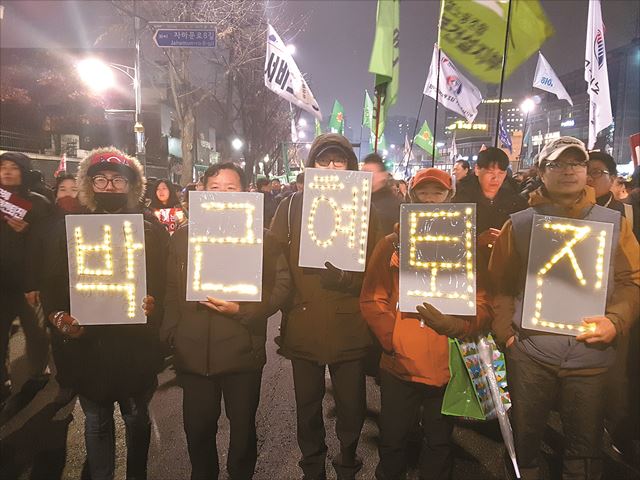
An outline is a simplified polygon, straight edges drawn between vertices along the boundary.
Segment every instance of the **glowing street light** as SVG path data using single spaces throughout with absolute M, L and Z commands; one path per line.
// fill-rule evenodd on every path
M 244 145 L 242 140 L 236 137 L 232 140 L 231 144 L 234 149 L 234 150 L 238 151 L 242 149 L 243 145 Z
M 88 87 L 97 92 L 102 92 L 115 86 L 115 81 L 112 68 L 110 68 L 108 64 L 96 58 L 87 58 L 78 62 L 76 66 L 78 73 L 81 79 Z
M 292 55 L 295 55 L 296 51 L 296 48 L 294 44 L 287 44 L 286 47 L 287 51 Z
M 531 98 L 527 98 L 521 103 L 520 107 L 521 111 L 528 115 L 529 113 L 535 109 L 535 103 L 533 99 Z

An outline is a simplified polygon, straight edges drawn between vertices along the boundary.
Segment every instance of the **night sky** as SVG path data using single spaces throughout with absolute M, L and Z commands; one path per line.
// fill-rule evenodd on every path
M 286 43 L 295 43 L 297 50 L 295 57 L 302 72 L 307 75 L 311 87 L 327 121 L 335 97 L 345 106 L 347 123 L 355 127 L 359 126 L 364 88 L 372 90 L 374 77 L 367 72 L 374 32 L 376 0 L 298 0 L 283 2 L 287 14 L 294 18 L 305 14 L 308 18 L 306 28 L 293 39 L 283 38 Z M 0 29 L 0 41 L 3 48 L 18 47 L 75 48 L 91 45 L 114 18 L 113 7 L 104 1 L 5 1 L 5 14 Z M 389 111 L 389 115 L 416 116 L 437 32 L 438 0 L 403 0 L 401 4 L 400 39 L 400 90 L 397 104 Z M 583 66 L 588 4 L 587 0 L 541 0 L 542 5 L 555 29 L 555 35 L 542 46 L 542 51 L 559 76 Z M 606 47 L 610 50 L 625 44 L 640 33 L 640 2 L 633 0 L 602 0 L 602 9 L 606 28 Z M 537 58 L 535 54 L 505 82 L 505 95 L 520 98 L 529 92 Z M 432 118 L 434 103 L 433 99 L 425 99 L 421 118 Z M 116 39 L 108 39 L 101 46 L 123 47 Z M 156 49 L 152 44 L 145 44 L 145 49 Z M 477 86 L 484 91 L 485 86 L 476 80 Z

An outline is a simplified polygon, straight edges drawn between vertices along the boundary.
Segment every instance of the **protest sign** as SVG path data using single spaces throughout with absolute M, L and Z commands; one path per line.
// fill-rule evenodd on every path
M 613 224 L 565 218 L 535 215 L 533 221 L 522 316 L 522 328 L 571 335 L 578 335 L 587 329 L 581 324 L 584 317 L 604 315 L 605 310 L 613 231 Z M 567 299 L 571 299 L 571 306 L 567 309 Z
M 230 192 L 190 192 L 189 200 L 190 210 L 186 301 L 204 301 L 209 296 L 226 301 L 260 301 L 262 292 L 263 234 L 263 207 L 264 195 L 260 193 Z
M 9 218 L 13 218 L 22 220 L 31 208 L 33 203 L 15 194 L 4 189 L 0 188 L 0 217 L 5 220 Z
M 71 314 L 82 325 L 125 324 L 134 324 L 147 323 L 142 307 L 143 300 L 146 295 L 146 272 L 143 219 L 141 214 L 110 214 L 108 215 L 69 215 L 65 216 L 68 248 L 69 282 Z
M 475 239 L 475 204 L 415 204 L 401 204 L 400 227 L 400 264 L 399 295 L 400 311 L 416 313 L 416 307 L 424 302 L 431 304 L 445 314 L 460 315 L 476 315 Z
M 325 262 L 329 262 L 340 269 L 348 271 L 364 271 L 365 267 L 370 210 L 372 173 L 366 172 L 319 169 L 310 168 L 305 170 L 305 182 L 303 202 L 299 263 L 299 267 L 325 268 Z
M 176 208 L 170 208 L 156 209 L 154 213 L 157 219 L 164 225 L 168 232 L 172 235 L 179 226 L 181 225 L 185 218 L 183 210 L 178 207 Z

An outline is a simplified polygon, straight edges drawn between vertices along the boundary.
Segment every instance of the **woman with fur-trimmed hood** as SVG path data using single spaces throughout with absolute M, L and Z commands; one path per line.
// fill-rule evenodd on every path
M 85 416 L 85 439 L 89 466 L 92 479 L 114 479 L 115 445 L 113 414 L 114 402 L 118 402 L 127 431 L 127 478 L 145 479 L 150 433 L 148 405 L 157 384 L 157 374 L 163 364 L 158 332 L 162 311 L 165 283 L 165 254 L 169 235 L 158 223 L 145 218 L 144 227 L 148 295 L 142 307 L 148 317 L 146 325 L 118 325 L 80 326 L 70 314 L 69 287 L 66 261 L 56 263 L 60 271 L 48 277 L 58 279 L 53 286 L 46 281 L 38 287 L 47 291 L 48 307 L 45 313 L 52 325 L 54 350 L 61 386 L 77 391 Z M 80 204 L 91 214 L 142 213 L 141 203 L 146 183 L 140 162 L 111 147 L 92 150 L 80 163 L 77 178 Z M 62 238 L 51 238 L 48 249 L 43 255 L 57 255 L 67 259 L 67 244 L 63 228 L 55 230 Z

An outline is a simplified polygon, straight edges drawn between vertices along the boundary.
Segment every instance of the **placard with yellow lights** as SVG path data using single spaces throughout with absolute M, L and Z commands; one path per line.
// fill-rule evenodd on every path
M 522 327 L 528 329 L 570 335 L 578 335 L 586 330 L 581 321 L 585 317 L 604 315 L 605 311 L 610 260 L 612 247 L 613 224 L 547 216 L 535 215 L 533 221 L 522 317 Z
M 143 218 L 141 214 L 109 214 L 107 215 L 69 215 L 65 216 L 68 248 L 70 303 L 71 314 L 82 325 L 127 324 L 136 324 L 147 323 L 142 307 L 143 300 L 146 295 L 146 267 Z
M 430 303 L 445 314 L 460 315 L 475 315 L 476 311 L 475 236 L 476 232 L 475 213 L 475 204 L 413 204 L 401 204 L 400 221 L 400 252 L 399 307 L 402 312 L 416 312 L 416 307 L 424 302 Z
M 259 193 L 202 191 L 189 193 L 189 230 L 186 301 L 205 301 L 207 296 L 229 301 L 260 301 L 262 292 L 263 234 L 263 194 Z
M 340 269 L 348 271 L 364 271 L 366 259 L 371 197 L 372 173 L 366 172 L 319 169 L 310 168 L 305 170 L 305 180 L 300 241 L 299 267 L 325 268 L 325 262 L 329 262 Z

